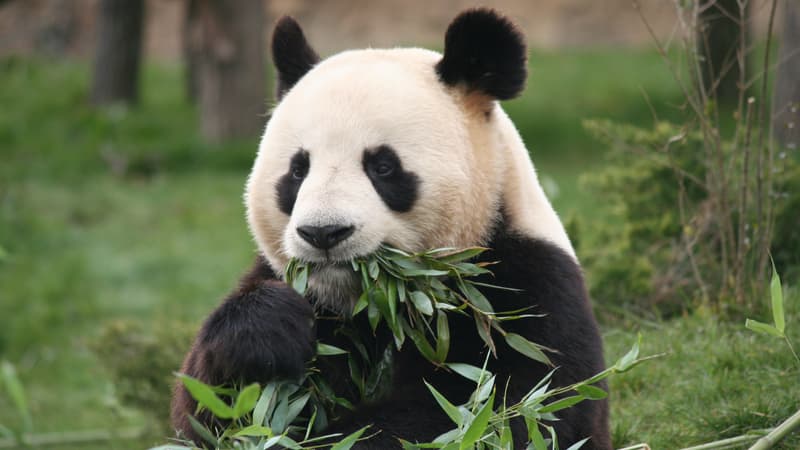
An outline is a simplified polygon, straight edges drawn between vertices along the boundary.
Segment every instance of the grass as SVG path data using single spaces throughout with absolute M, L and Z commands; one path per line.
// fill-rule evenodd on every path
M 154 328 L 174 319 L 198 323 L 232 286 L 254 256 L 254 247 L 245 226 L 242 188 L 256 149 L 255 139 L 218 146 L 204 144 L 195 134 L 196 114 L 183 100 L 180 72 L 175 68 L 147 66 L 144 76 L 142 105 L 135 109 L 93 110 L 85 104 L 89 69 L 80 63 L 9 59 L 0 61 L 0 170 L 0 334 L 0 358 L 14 363 L 28 392 L 36 433 L 142 426 L 145 416 L 119 404 L 109 373 L 88 347 L 108 321 L 122 318 L 136 320 Z M 673 448 L 774 425 L 796 407 L 798 370 L 778 342 L 748 332 L 739 324 L 717 323 L 711 318 L 692 317 L 654 325 L 637 319 L 604 325 L 609 359 L 619 356 L 643 330 L 646 353 L 671 352 L 613 381 L 613 424 L 617 444 L 648 441 L 656 448 Z M 557 53 L 537 52 L 531 56 L 531 79 L 525 96 L 506 105 L 533 152 L 535 162 L 561 216 L 578 215 L 585 224 L 602 216 L 602 201 L 580 190 L 579 176 L 602 162 L 602 150 L 579 126 L 583 118 L 606 117 L 646 125 L 653 119 L 640 91 L 644 89 L 661 116 L 680 117 L 678 94 L 655 55 L 640 50 L 578 50 Z M 15 425 L 17 418 L 6 396 L 0 394 L 0 424 Z M 152 435 L 140 441 L 113 444 L 112 448 L 142 448 L 161 439 Z M 110 448 L 108 443 L 57 447 L 91 449 Z M 798 303 L 788 301 L 789 311 Z
M 610 356 L 622 354 L 629 346 L 633 330 L 639 329 L 643 336 L 642 355 L 665 354 L 662 358 L 644 364 L 631 371 L 611 379 L 612 425 L 614 442 L 619 446 L 647 442 L 655 449 L 675 449 L 740 435 L 752 430 L 774 427 L 796 411 L 800 394 L 800 368 L 783 341 L 746 330 L 743 323 L 722 323 L 712 317 L 688 317 L 661 323 L 651 323 L 638 320 L 605 332 L 606 352 Z M 799 291 L 793 290 L 786 302 L 795 308 L 787 323 L 797 323 Z M 800 434 L 796 433 L 776 448 L 789 450 L 800 448 Z

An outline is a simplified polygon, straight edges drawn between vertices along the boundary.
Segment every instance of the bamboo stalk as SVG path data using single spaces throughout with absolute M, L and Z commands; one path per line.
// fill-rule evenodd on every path
M 746 435 L 737 436 L 695 446 L 684 448 L 680 450 L 722 450 L 741 446 L 741 445 L 759 438 L 759 435 L 751 434 L 744 434 Z
M 644 443 L 640 443 L 635 445 L 619 449 L 617 450 L 651 450 L 650 446 L 648 444 Z
M 766 435 L 760 438 L 749 450 L 765 450 L 770 449 L 787 436 L 794 430 L 800 426 L 800 409 L 798 411 Z

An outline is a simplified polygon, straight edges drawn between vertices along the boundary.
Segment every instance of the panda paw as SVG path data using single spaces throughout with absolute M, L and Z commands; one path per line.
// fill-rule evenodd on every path
M 306 363 L 313 358 L 316 350 L 316 338 L 314 312 L 309 302 L 285 283 L 272 280 L 257 283 L 231 296 L 209 317 L 198 336 L 194 351 L 199 353 L 196 363 L 203 368 L 199 371 L 208 382 L 215 384 L 226 384 L 232 382 L 265 382 L 277 379 L 298 380 L 304 375 Z

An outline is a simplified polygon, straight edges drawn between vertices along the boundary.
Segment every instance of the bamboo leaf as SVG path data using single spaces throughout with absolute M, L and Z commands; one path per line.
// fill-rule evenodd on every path
M 409 293 L 409 297 L 411 301 L 418 311 L 428 316 L 431 316 L 433 312 L 433 305 L 430 298 L 422 291 L 413 291 Z
M 279 433 L 284 433 L 290 424 L 286 421 L 289 404 L 288 396 L 281 389 L 279 392 L 279 398 L 271 419 L 270 425 L 274 432 Z
M 364 385 L 364 398 L 370 400 L 380 398 L 390 385 L 394 364 L 394 357 L 395 353 L 390 345 L 387 345 L 379 361 L 369 371 L 369 375 Z
M 449 352 L 450 344 L 450 334 L 448 320 L 446 313 L 440 311 L 437 315 L 437 325 L 436 348 L 436 357 L 438 362 L 443 363 L 446 359 Z
M 568 408 L 586 399 L 583 395 L 576 395 L 563 398 L 548 404 L 537 411 L 541 414 L 555 412 Z
M 470 380 L 476 383 L 478 383 L 481 378 L 487 378 L 488 371 L 487 373 L 482 369 L 468 364 L 462 363 L 450 363 L 446 365 L 448 367 L 457 373 Z
M 577 450 L 581 448 L 590 438 L 588 437 L 579 441 L 572 445 L 568 448 L 565 450 Z
M 309 266 L 303 265 L 296 274 L 292 281 L 292 288 L 296 291 L 301 295 L 305 295 L 307 289 L 309 269 Z
M 211 444 L 215 447 L 219 445 L 216 436 L 196 419 L 192 415 L 187 415 L 187 418 L 193 430 L 205 441 Z
M 302 447 L 295 441 L 289 437 L 285 435 L 281 435 L 277 443 L 282 446 L 288 449 L 295 450 L 302 450 Z
M 280 436 L 274 436 L 270 438 L 264 443 L 263 448 L 265 450 L 273 447 L 278 444 L 278 443 L 283 436 L 279 435 Z
M 253 411 L 253 423 L 259 425 L 265 424 L 265 419 L 270 408 L 276 388 L 276 384 L 273 382 L 266 385 L 262 391 L 261 395 Z
M 397 282 L 397 292 L 400 303 L 404 303 L 406 299 L 406 286 L 404 281 L 398 279 Z
M 368 262 L 368 272 L 369 276 L 372 280 L 376 280 L 377 279 L 380 272 L 380 268 L 378 264 L 377 260 L 373 259 Z
M 478 333 L 481 338 L 490 350 L 492 354 L 496 356 L 496 348 L 491 336 L 490 330 L 490 326 L 486 317 L 478 315 L 474 315 L 474 319 Z
M 450 402 L 429 383 L 425 382 L 425 384 L 436 400 L 442 409 L 454 423 L 460 427 L 463 422 L 463 418 L 461 413 L 457 407 Z
M 391 323 L 396 324 L 397 322 L 397 313 L 396 292 L 390 287 L 392 284 L 391 279 L 384 283 L 386 290 L 381 292 L 385 299 L 385 301 L 388 307 L 389 315 Z
M 459 288 L 469 302 L 482 312 L 487 313 L 494 313 L 494 310 L 491 304 L 485 296 L 470 282 L 459 279 L 458 284 Z
M 307 403 L 310 397 L 311 393 L 307 391 L 307 393 L 292 401 L 289 404 L 286 415 L 286 423 L 291 424 L 300 413 L 303 409 Z
M 500 449 L 513 449 L 513 436 L 508 419 L 507 419 L 502 422 L 502 426 L 500 432 Z
M 444 276 L 449 274 L 449 272 L 444 270 L 428 269 L 403 269 L 401 271 L 402 275 L 409 277 L 416 277 L 427 276 L 429 277 Z
M 773 261 L 772 264 L 772 268 L 773 272 L 770 284 L 771 298 L 773 318 L 775 328 L 783 335 L 785 331 L 785 320 L 783 302 L 783 297 L 782 286 L 780 278 Z
M 227 419 L 233 418 L 234 412 L 232 408 L 220 399 L 208 385 L 196 379 L 184 374 L 178 374 L 178 377 L 183 384 L 195 400 L 201 405 L 207 409 L 218 418 Z
M 484 432 L 486 431 L 489 419 L 492 413 L 494 398 L 494 393 L 492 393 L 489 398 L 478 413 L 464 434 L 464 437 L 459 447 L 459 450 L 471 449 L 474 444 L 482 437 Z
M 3 361 L 0 365 L 0 371 L 5 389 L 16 407 L 17 413 L 22 418 L 22 432 L 30 432 L 32 428 L 32 419 L 26 397 L 24 388 L 18 377 L 14 366 L 9 361 Z
M 349 450 L 361 436 L 366 430 L 370 426 L 366 426 L 347 436 L 339 442 L 332 446 L 329 450 Z
M 544 353 L 539 345 L 532 342 L 520 335 L 513 333 L 507 333 L 505 336 L 506 341 L 510 347 L 534 360 L 551 366 L 553 365 L 549 358 Z
M 427 340 L 422 332 L 405 323 L 404 324 L 405 332 L 414 343 L 417 348 L 424 357 L 430 361 L 436 362 L 436 355 L 433 348 Z
M 492 375 L 480 385 L 478 389 L 472 394 L 473 398 L 471 400 L 475 402 L 481 402 L 487 399 L 489 395 L 494 387 L 495 379 L 495 375 Z
M 321 356 L 329 356 L 347 354 L 347 351 L 329 344 L 325 344 L 321 342 L 317 342 L 317 354 Z
M 751 330 L 759 333 L 771 335 L 777 337 L 781 338 L 785 335 L 781 331 L 774 327 L 774 326 L 750 319 L 747 319 L 745 323 L 745 327 Z
M 526 424 L 528 431 L 530 440 L 532 445 L 535 450 L 548 450 L 547 444 L 539 428 L 538 424 L 535 420 L 531 420 L 526 418 Z
M 355 316 L 368 306 L 368 297 L 366 289 L 359 297 L 354 307 L 352 315 Z
M 236 437 L 268 437 L 272 436 L 272 431 L 270 428 L 260 425 L 252 424 L 238 431 L 231 436 Z M 277 442 L 277 439 L 274 441 Z
M 257 383 L 253 383 L 244 388 L 238 395 L 234 404 L 233 411 L 233 418 L 237 419 L 252 411 L 256 405 L 260 395 L 261 390 L 259 385 Z
M 348 358 L 348 363 L 349 371 L 351 379 L 356 386 L 360 393 L 363 397 L 365 390 L 365 382 L 362 373 L 358 364 L 356 360 L 352 356 Z
M 463 262 L 459 263 L 452 264 L 452 267 L 460 274 L 467 277 L 470 277 L 487 274 L 491 274 L 491 271 L 476 264 Z
M 641 339 L 641 335 L 639 335 L 637 340 L 634 344 L 629 352 L 619 359 L 615 365 L 617 371 L 622 372 L 626 371 L 631 368 L 638 357 Z
M 450 443 L 455 442 L 457 443 L 458 439 L 461 435 L 461 431 L 458 427 L 453 429 L 447 432 L 440 435 L 433 440 L 433 444 L 446 444 Z M 441 448 L 439 446 L 431 448 Z
M 479 255 L 489 249 L 481 247 L 472 247 L 468 248 L 454 252 L 438 258 L 441 262 L 452 263 L 459 262 L 467 260 Z
M 380 312 L 377 307 L 373 301 L 369 301 L 367 310 L 368 318 L 369 323 L 373 332 L 375 332 L 380 321 Z
M 598 400 L 606 398 L 609 394 L 604 390 L 595 386 L 587 385 L 578 385 L 575 390 L 580 394 L 591 400 Z

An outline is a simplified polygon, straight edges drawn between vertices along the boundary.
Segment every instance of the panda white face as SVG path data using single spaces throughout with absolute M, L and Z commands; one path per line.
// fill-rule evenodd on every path
M 277 106 L 266 129 L 248 185 L 247 198 L 250 225 L 264 254 L 277 271 L 292 257 L 321 265 L 327 298 L 335 291 L 350 291 L 352 273 L 349 260 L 375 252 L 382 243 L 411 251 L 443 246 L 479 245 L 497 210 L 498 189 L 488 188 L 493 160 L 477 161 L 468 127 L 471 119 L 446 86 L 438 81 L 434 66 L 441 57 L 438 53 L 417 49 L 348 51 L 328 59 L 306 74 Z M 311 281 L 311 287 L 323 285 L 319 279 Z M 482 170 L 476 170 L 477 164 L 489 164 Z M 478 121 L 486 123 L 486 117 L 475 117 Z

